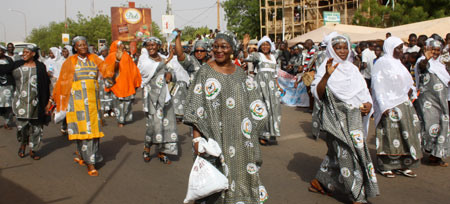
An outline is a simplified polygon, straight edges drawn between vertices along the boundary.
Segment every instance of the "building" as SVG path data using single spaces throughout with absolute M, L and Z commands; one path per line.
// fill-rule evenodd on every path
M 339 12 L 340 16 L 340 23 L 345 24 L 351 24 L 353 16 L 361 1 L 359 0 L 259 0 L 260 6 L 260 21 L 261 37 L 265 35 L 269 36 L 276 41 L 279 40 L 287 40 L 299 35 L 315 29 L 324 25 L 324 11 L 328 16 L 329 12 Z M 283 36 L 283 19 L 284 21 L 284 39 Z

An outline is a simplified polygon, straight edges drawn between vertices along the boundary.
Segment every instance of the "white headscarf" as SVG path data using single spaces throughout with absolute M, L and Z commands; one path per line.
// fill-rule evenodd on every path
M 73 54 L 72 50 L 72 46 L 68 45 L 65 45 L 64 48 L 66 48 L 68 50 L 69 54 L 69 56 L 72 56 Z
M 52 59 L 53 58 L 49 58 L 43 63 L 46 65 L 47 69 L 47 71 L 51 71 L 53 76 L 53 77 L 58 78 L 60 73 L 61 68 L 64 61 L 64 59 L 62 59 L 61 54 L 59 49 L 55 47 L 51 47 L 50 50 L 52 52 L 55 57 Z
M 141 54 L 139 58 L 139 60 L 137 66 L 139 69 L 141 74 L 142 80 L 141 86 L 143 87 L 145 85 L 150 82 L 150 81 L 154 74 L 159 63 L 156 62 L 152 60 L 150 60 L 148 52 L 146 48 L 142 48 L 141 50 Z
M 446 69 L 445 65 L 442 63 L 441 62 L 441 56 L 440 56 L 436 59 L 432 58 L 428 60 L 430 66 L 429 67 L 428 71 L 437 75 L 437 76 L 447 88 L 450 80 L 450 76 Z M 434 47 L 439 47 L 442 51 L 442 46 L 440 42 L 436 40 L 432 40 L 427 46 Z
M 189 87 L 189 75 L 188 73 L 182 66 L 178 61 L 176 57 L 173 57 L 171 61 L 166 65 L 171 68 L 172 68 L 175 73 L 177 82 L 178 81 L 182 81 L 186 82 Z
M 325 41 L 327 45 L 327 49 L 326 51 L 327 57 L 318 69 L 314 80 L 312 85 L 312 89 L 314 96 L 318 99 L 316 87 L 319 83 L 326 72 L 326 64 L 329 58 L 333 58 L 333 65 L 339 62 L 339 64 L 328 80 L 327 86 L 332 93 L 340 100 L 348 104 L 359 108 L 362 103 L 368 102 L 373 103 L 365 81 L 358 69 L 349 59 L 351 55 L 350 42 L 346 37 L 335 32 L 333 32 L 326 37 L 324 41 Z M 342 60 L 335 52 L 333 46 L 333 39 L 336 40 L 342 39 L 346 42 L 349 49 L 349 53 L 346 59 Z
M 380 58 L 372 69 L 372 94 L 374 98 L 374 107 L 375 111 L 374 115 L 375 119 L 375 125 L 377 125 L 380 120 L 382 115 L 385 111 L 393 108 L 409 99 L 408 93 L 411 89 L 415 90 L 413 79 L 410 73 L 400 60 L 393 57 L 394 49 L 398 46 L 403 44 L 403 41 L 397 37 L 390 37 L 384 41 L 383 49 L 385 54 Z
M 260 47 L 264 42 L 268 42 L 270 44 L 271 48 L 271 52 L 275 51 L 275 46 L 274 44 L 268 36 L 264 36 L 261 40 L 258 41 L 257 47 L 258 51 Z

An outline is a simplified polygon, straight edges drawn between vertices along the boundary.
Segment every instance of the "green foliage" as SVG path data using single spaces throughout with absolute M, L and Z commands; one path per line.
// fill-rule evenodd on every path
M 356 11 L 353 20 L 353 24 L 375 27 L 388 27 L 417 22 L 450 16 L 450 9 L 449 11 L 450 4 L 449 0 L 392 0 L 389 5 L 380 5 L 377 0 L 365 0 L 361 5 L 360 9 Z M 393 1 L 395 2 L 394 7 L 392 5 Z
M 231 31 L 237 33 L 239 38 L 242 38 L 244 34 L 248 33 L 252 37 L 260 37 L 260 21 L 259 0 L 227 0 L 222 3 L 222 7 L 224 8 L 225 13 L 225 17 L 227 21 L 227 28 Z
M 153 21 L 152 22 L 152 30 L 153 36 L 158 38 L 162 40 L 162 41 L 166 40 L 162 37 L 164 36 L 162 35 L 160 27 Z
M 197 34 L 201 35 L 205 34 L 209 34 L 209 28 L 205 26 L 197 28 L 190 26 L 185 26 L 182 31 L 182 33 L 181 40 L 184 41 L 194 40 L 195 39 Z

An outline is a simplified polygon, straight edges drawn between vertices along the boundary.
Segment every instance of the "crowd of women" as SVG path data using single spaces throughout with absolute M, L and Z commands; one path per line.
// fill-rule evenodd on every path
M 218 168 L 228 178 L 230 186 L 228 190 L 208 196 L 196 203 L 262 203 L 268 198 L 259 175 L 262 160 L 259 145 L 272 145 L 280 135 L 282 97 L 287 95 L 305 98 L 312 114 L 312 133 L 318 138 L 323 132 L 328 151 L 315 177 L 311 182 L 310 191 L 325 194 L 345 193 L 353 203 L 366 203 L 368 198 L 379 194 L 375 171 L 391 179 L 398 175 L 417 177 L 411 169 L 419 166 L 421 158 L 427 153 L 430 165 L 445 167 L 449 165 L 443 160 L 450 153 L 449 120 L 449 57 L 450 33 L 444 41 L 438 34 L 430 37 L 411 35 L 407 44 L 397 37 L 388 37 L 384 42 L 372 43 L 363 42 L 354 47 L 348 37 L 332 32 L 316 47 L 312 40 L 289 47 L 283 42 L 275 44 L 267 36 L 256 42 L 246 34 L 240 44 L 233 33 L 226 31 L 212 34 L 213 39 L 197 39 L 189 52 L 181 46 L 181 30 L 175 30 L 179 33 L 167 54 L 160 53 L 164 45 L 157 37 L 143 39 L 140 55 L 129 55 L 122 41 L 114 41 L 109 48 L 103 46 L 98 54 L 90 53 L 87 39 L 82 36 L 75 37 L 71 46 L 50 48 L 48 59 L 41 59 L 38 47 L 30 45 L 23 50 L 20 57 L 14 54 L 13 44 L 0 48 L 0 112 L 5 119 L 5 128 L 10 129 L 15 119 L 19 146 L 18 157 L 25 158 L 27 145 L 31 159 L 39 160 L 39 144 L 52 115 L 55 122 L 61 121 L 61 132 L 77 143 L 74 160 L 80 165 L 87 166 L 89 176 L 99 176 L 95 165 L 103 160 L 98 152 L 101 138 L 105 136 L 102 130 L 103 117 L 115 116 L 120 127 L 133 120 L 132 107 L 138 88 L 142 89 L 143 107 L 146 117 L 146 127 L 142 157 L 145 162 L 150 162 L 152 145 L 156 150 L 158 159 L 165 164 L 171 163 L 168 155 L 178 155 L 178 141 L 177 122 L 182 122 L 191 127 L 194 155 L 204 157 Z M 198 151 L 200 137 L 217 141 L 223 153 L 219 158 Z M 372 161 L 367 143 L 368 129 L 372 116 L 376 129 L 376 167 Z M 282 86 L 278 75 L 291 76 L 295 81 L 290 87 Z M 289 88 L 296 93 L 286 93 Z

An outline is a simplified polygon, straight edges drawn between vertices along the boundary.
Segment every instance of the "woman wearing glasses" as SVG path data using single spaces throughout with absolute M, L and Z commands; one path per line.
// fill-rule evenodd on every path
M 231 55 L 237 51 L 237 41 L 231 32 L 217 33 L 213 46 L 214 59 L 203 65 L 196 75 L 195 80 L 189 90 L 187 99 L 188 103 L 184 117 L 184 122 L 194 128 L 193 140 L 195 153 L 198 154 L 198 145 L 197 140 L 203 137 L 207 139 L 211 138 L 218 142 L 223 154 L 219 158 L 210 156 L 200 155 L 210 161 L 228 178 L 230 188 L 226 191 L 216 193 L 196 202 L 217 203 L 261 203 L 267 199 L 267 193 L 260 180 L 259 172 L 262 161 L 260 149 L 258 144 L 258 134 L 264 127 L 268 115 L 265 104 L 261 99 L 260 91 L 253 78 L 248 77 L 244 71 L 232 62 Z
M 281 94 L 283 91 L 278 84 L 277 75 L 277 57 L 272 54 L 275 50 L 275 46 L 269 37 L 265 36 L 259 41 L 257 46 L 258 52 L 254 52 L 249 55 L 247 52 L 247 47 L 250 40 L 250 36 L 245 36 L 243 41 L 245 61 L 254 63 L 258 67 L 255 67 L 257 71 L 255 78 L 262 91 L 263 99 L 267 106 L 269 114 L 269 119 L 266 125 L 265 130 L 260 133 L 260 144 L 265 145 L 269 144 L 269 139 L 276 141 L 276 137 L 280 137 L 281 109 Z

